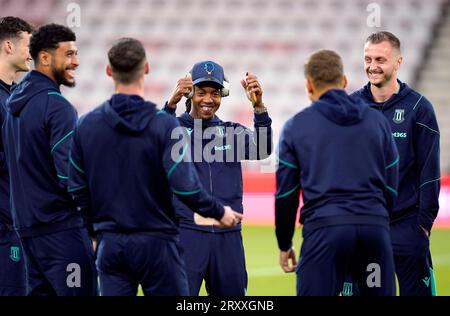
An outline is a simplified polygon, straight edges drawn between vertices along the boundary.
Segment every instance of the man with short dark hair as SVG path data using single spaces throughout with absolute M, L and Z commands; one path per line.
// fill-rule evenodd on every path
M 14 230 L 10 206 L 9 174 L 4 153 L 3 144 L 0 132 L 0 267 L 0 296 L 12 295 L 17 296 L 21 296 L 25 294 L 25 268 L 21 245 L 17 234 Z M 0 127 L 2 126 L 6 115 L 6 100 L 10 96 L 17 74 L 21 72 L 26 72 L 30 71 L 31 58 L 29 51 L 29 47 L 30 37 L 33 30 L 32 26 L 27 22 L 17 17 L 8 16 L 0 19 Z
M 362 295 L 395 295 L 394 265 L 389 233 L 389 218 L 396 193 L 398 171 L 397 167 L 398 155 L 388 122 L 380 113 L 371 109 L 361 102 L 356 102 L 349 97 L 344 90 L 348 81 L 344 75 L 341 57 L 331 50 L 321 50 L 311 55 L 305 65 L 306 88 L 312 104 L 286 122 L 279 143 L 279 164 L 276 174 L 276 233 L 280 254 L 280 264 L 284 272 L 297 272 L 297 294 L 301 296 L 335 296 L 340 292 L 346 271 L 350 271 L 359 286 Z M 301 210 L 300 221 L 303 225 L 303 240 L 298 267 L 292 242 L 299 199 L 300 190 L 302 190 L 304 205 Z
M 398 72 L 403 61 L 400 48 L 400 40 L 393 34 L 389 32 L 379 32 L 371 34 L 367 39 L 364 48 L 364 64 L 369 83 L 353 95 L 380 112 L 389 120 L 400 158 L 399 165 L 399 188 L 396 206 L 393 211 L 390 225 L 396 272 L 401 296 L 427 296 L 436 295 L 436 291 L 431 254 L 429 247 L 429 238 L 434 220 L 437 216 L 439 207 L 440 175 L 439 146 L 440 132 L 432 104 L 423 96 L 398 79 Z
M 74 196 L 77 205 L 84 213 L 88 214 L 98 241 L 97 266 L 100 283 L 100 294 L 106 296 L 136 296 L 139 283 L 145 295 L 159 296 L 163 295 L 178 296 L 188 295 L 187 279 L 183 260 L 179 249 L 177 221 L 172 203 L 173 193 L 192 209 L 207 217 L 212 217 L 229 227 L 235 226 L 241 220 L 241 215 L 215 201 L 199 184 L 198 177 L 191 163 L 183 161 L 184 149 L 181 154 L 175 151 L 178 138 L 173 136 L 179 126 L 175 118 L 162 111 L 158 111 L 155 104 L 144 100 L 144 79 L 149 70 L 144 47 L 137 39 L 123 38 L 114 43 L 108 54 L 107 75 L 113 78 L 115 85 L 115 94 L 100 106 L 80 119 L 74 134 L 69 171 L 69 190 Z
M 216 114 L 223 100 L 229 93 L 223 67 L 212 61 L 203 61 L 195 64 L 191 70 L 189 75 L 179 80 L 175 89 L 165 106 L 164 110 L 174 115 L 179 101 L 186 95 L 186 111 L 178 119 L 192 145 L 192 150 L 188 157 L 193 161 L 201 183 L 213 196 L 223 203 L 242 213 L 244 212 L 242 202 L 243 192 L 241 160 L 259 160 L 267 158 L 272 153 L 272 137 L 271 120 L 263 101 L 263 91 L 257 77 L 250 72 L 241 83 L 254 110 L 254 131 L 236 122 L 222 121 Z M 197 213 L 192 214 L 188 205 L 176 198 L 174 203 L 180 222 L 180 243 L 183 248 L 189 282 L 189 295 L 198 296 L 203 280 L 209 296 L 242 296 L 246 295 L 248 281 L 245 261 L 245 257 L 240 224 L 232 228 L 220 228 L 214 219 L 204 217 Z
M 11 182 L 11 208 L 15 226 L 21 239 L 26 259 L 27 295 L 54 295 L 63 296 L 96 295 L 96 275 L 92 245 L 84 225 L 82 216 L 76 209 L 67 188 L 69 152 L 71 138 L 77 117 L 75 109 L 61 94 L 59 85 L 75 86 L 74 70 L 79 66 L 75 42 L 76 36 L 68 27 L 55 24 L 41 26 L 33 35 L 30 44 L 30 52 L 35 62 L 36 70 L 31 71 L 14 90 L 7 104 L 8 110 L 3 130 L 3 138 Z

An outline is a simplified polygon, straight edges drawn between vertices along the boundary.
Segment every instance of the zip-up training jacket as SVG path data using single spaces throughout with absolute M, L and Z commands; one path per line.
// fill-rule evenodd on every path
M 67 190 L 67 175 L 70 141 L 77 118 L 76 109 L 61 95 L 58 85 L 47 76 L 37 71 L 31 71 L 14 89 L 6 104 L 8 110 L 2 132 L 3 139 L 11 183 L 11 210 L 15 227 L 21 237 L 30 237 L 84 226 L 82 218 L 75 208 L 72 200 Z
M 10 208 L 9 201 L 10 194 L 9 191 L 9 176 L 4 149 L 3 143 L 1 135 L 1 126 L 3 125 L 6 115 L 6 101 L 10 95 L 10 90 L 12 90 L 13 86 L 10 86 L 0 80 L 0 224 L 11 226 L 13 225 Z
M 254 124 L 255 130 L 253 131 L 238 123 L 226 122 L 215 116 L 210 121 L 200 120 L 195 120 L 187 113 L 183 113 L 178 119 L 181 126 L 185 128 L 191 143 L 189 158 L 193 161 L 203 187 L 223 204 L 230 206 L 237 212 L 243 213 L 242 199 L 243 195 L 243 186 L 241 160 L 258 160 L 267 158 L 272 153 L 272 137 L 271 120 L 267 112 L 254 115 Z M 180 227 L 208 232 L 214 232 L 238 231 L 242 228 L 240 224 L 232 228 L 222 228 L 212 225 L 199 225 L 195 223 L 193 214 L 185 204 L 175 198 L 174 204 L 180 220 Z M 175 110 L 166 105 L 163 110 L 175 116 Z
M 373 101 L 369 83 L 361 89 L 355 92 L 353 96 L 358 97 L 375 109 L 379 110 L 389 121 L 400 156 L 399 167 L 399 184 L 398 197 L 392 218 L 392 222 L 415 216 L 419 225 L 430 231 L 439 211 L 440 172 L 439 141 L 440 135 L 437 120 L 432 105 L 426 98 L 403 83 L 399 81 L 400 87 L 399 93 L 394 95 L 384 103 L 377 103 Z
M 204 216 L 211 217 L 220 220 L 224 215 L 223 205 L 217 202 L 202 188 L 192 163 L 186 162 L 180 159 L 188 144 L 183 138 L 172 137 L 172 132 L 177 129 L 181 129 L 176 119 L 163 111 L 158 111 L 155 105 L 135 95 L 115 94 L 112 98 L 81 118 L 78 122 L 74 135 L 70 158 L 69 179 L 69 191 L 73 194 L 77 205 L 93 225 L 94 233 L 109 231 L 122 233 L 137 232 L 151 232 L 174 236 L 178 233 L 177 221 L 172 202 L 173 194 L 191 208 L 196 210 Z
M 275 206 L 276 234 L 280 250 L 287 251 L 291 246 L 299 200 L 299 194 L 301 189 L 304 203 L 300 215 L 300 223 L 304 224 L 303 235 L 317 228 L 334 225 L 342 225 L 363 224 L 389 227 L 389 218 L 397 192 L 398 172 L 398 155 L 388 122 L 383 116 L 360 101 L 355 103 L 344 90 L 332 89 L 322 95 L 319 99 L 287 121 L 283 129 L 279 145 L 279 163 L 276 175 L 276 199 Z

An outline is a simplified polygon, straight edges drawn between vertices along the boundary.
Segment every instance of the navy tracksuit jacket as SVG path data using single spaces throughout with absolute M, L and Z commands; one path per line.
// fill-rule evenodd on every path
M 48 77 L 38 71 L 31 71 L 14 90 L 8 102 L 8 113 L 3 128 L 3 138 L 10 175 L 12 203 L 11 207 L 15 227 L 21 237 L 30 237 L 54 232 L 70 228 L 79 228 L 83 226 L 82 218 L 75 208 L 72 200 L 67 190 L 67 169 L 71 136 L 77 119 L 77 113 L 73 107 L 60 93 L 59 87 Z
M 171 137 L 172 131 L 179 127 L 177 120 L 163 111 L 158 111 L 154 103 L 146 102 L 141 97 L 116 94 L 109 100 L 79 120 L 75 132 L 70 157 L 69 191 L 75 196 L 78 207 L 82 207 L 89 215 L 96 233 L 104 231 L 123 232 L 137 232 L 141 231 L 158 232 L 168 235 L 178 234 L 176 214 L 172 202 L 173 193 L 191 207 L 208 217 L 213 217 L 219 220 L 223 215 L 223 206 L 203 191 L 192 164 L 180 159 L 185 151 L 181 150 L 172 157 L 172 148 L 177 145 L 184 145 L 183 140 Z
M 0 260 L 0 265 L 2 268 L 0 272 L 0 296 L 21 296 L 25 294 L 25 268 L 21 244 L 17 235 L 13 227 L 13 223 L 10 209 L 9 176 L 3 144 L 0 130 L 0 249 L 1 253 Z M 6 101 L 15 85 L 10 86 L 0 80 L 0 128 L 3 124 L 6 114 Z
M 374 247 L 372 253 L 376 253 L 380 249 L 391 256 L 385 258 L 382 253 L 377 259 L 391 267 L 392 273 L 384 275 L 390 279 L 389 284 L 393 289 L 393 268 L 392 253 L 388 232 L 389 219 L 397 193 L 398 163 L 398 155 L 388 122 L 381 114 L 360 102 L 352 99 L 342 90 L 329 90 L 309 107 L 297 114 L 285 124 L 280 140 L 279 149 L 279 165 L 276 175 L 277 186 L 276 197 L 276 234 L 280 250 L 287 251 L 292 245 L 296 215 L 299 204 L 299 194 L 302 189 L 304 205 L 300 214 L 300 222 L 304 225 L 303 230 L 304 239 L 299 267 L 300 271 L 305 268 L 298 291 L 302 295 L 319 294 L 334 295 L 341 291 L 345 268 L 341 261 L 334 261 L 334 250 L 351 254 L 357 246 L 352 238 L 352 231 L 339 231 L 341 225 L 353 225 L 355 238 L 367 243 L 366 248 Z M 378 243 L 369 242 L 369 230 L 358 231 L 357 227 L 362 225 L 377 226 L 381 228 L 382 237 Z M 321 247 L 328 249 L 321 254 L 323 261 L 330 264 L 308 271 L 312 256 L 320 252 Z M 336 281 L 331 292 L 322 292 L 321 287 L 332 280 Z M 340 262 L 341 269 L 336 277 L 328 277 L 325 272 L 336 270 L 337 262 Z M 326 246 L 343 236 L 349 239 L 330 248 Z M 321 270 L 323 280 L 311 280 L 317 270 Z M 329 233 L 323 233 L 325 228 L 329 229 Z M 323 258 L 330 258 L 329 262 Z
M 422 228 L 430 232 L 439 209 L 440 173 L 439 141 L 440 135 L 436 117 L 431 103 L 423 96 L 410 88 L 404 83 L 398 81 L 400 85 L 400 91 L 385 102 L 374 103 L 369 84 L 352 94 L 371 107 L 380 111 L 389 121 L 399 153 L 399 178 L 398 197 L 391 218 L 391 236 L 395 260 L 396 272 L 399 283 L 400 295 L 425 296 L 436 295 L 436 289 L 431 255 L 429 245 L 429 240 Z
M 3 141 L 1 137 L 1 131 L 0 133 L 0 223 L 5 224 L 12 226 L 13 224 L 11 215 L 10 211 L 9 198 L 9 175 L 7 166 L 6 161 L 6 157 L 4 151 Z M 0 83 L 0 129 L 3 124 L 6 117 L 6 101 L 9 97 L 11 92 L 12 87 L 11 87 L 2 81 Z
M 374 103 L 369 84 L 351 95 L 359 98 L 373 108 L 381 111 L 389 121 L 399 153 L 399 179 L 398 196 L 392 216 L 392 223 L 410 217 L 416 217 L 419 224 L 430 231 L 439 209 L 438 199 L 440 188 L 439 138 L 439 130 L 436 118 L 431 103 L 424 97 L 410 88 L 407 84 L 400 82 L 400 91 L 384 103 Z
M 84 226 L 82 216 L 76 209 L 70 195 L 67 191 L 68 168 L 70 141 L 77 118 L 77 114 L 74 108 L 61 94 L 58 86 L 52 79 L 37 71 L 31 71 L 14 89 L 7 103 L 7 113 L 2 133 L 10 176 L 11 209 L 14 225 L 21 239 L 26 257 L 27 271 L 27 295 L 96 295 L 96 276 L 93 249 Z M 69 287 L 66 282 L 70 269 L 69 264 L 77 263 L 82 271 L 79 287 Z
M 188 144 L 179 132 L 181 128 L 175 118 L 163 111 L 158 111 L 153 103 L 144 101 L 141 97 L 121 94 L 114 94 L 112 98 L 79 120 L 74 136 L 70 159 L 69 180 L 69 191 L 74 195 L 77 206 L 88 215 L 94 231 L 98 236 L 97 268 L 100 276 L 100 289 L 102 295 L 136 295 L 137 285 L 141 284 L 145 295 L 187 295 L 188 288 L 184 265 L 178 246 L 178 222 L 172 202 L 174 194 L 184 203 L 204 216 L 220 220 L 224 212 L 222 204 L 216 201 L 203 189 L 192 163 L 183 160 L 188 150 Z
M 199 175 L 199 179 L 205 189 L 225 205 L 229 206 L 236 211 L 243 213 L 242 199 L 243 195 L 243 189 L 241 160 L 256 160 L 268 158 L 272 151 L 272 137 L 271 120 L 267 112 L 254 115 L 255 131 L 251 130 L 238 123 L 222 121 L 219 117 L 215 116 L 209 121 L 197 120 L 198 129 L 194 129 L 196 122 L 189 114 L 185 113 L 178 117 L 179 124 L 189 133 L 191 145 L 191 158 Z M 175 199 L 174 203 L 180 222 L 180 227 L 208 232 L 241 231 L 241 225 L 231 228 L 219 228 L 213 225 L 205 226 L 195 224 L 192 211 L 180 199 Z M 196 157 L 195 148 L 199 148 L 201 153 L 206 152 L 216 155 L 220 152 L 221 160 L 208 161 L 208 157 Z M 214 134 L 202 137 L 203 133 L 208 128 L 212 128 Z M 163 110 L 174 115 L 174 110 L 166 106 Z M 231 137 L 232 131 L 236 133 Z

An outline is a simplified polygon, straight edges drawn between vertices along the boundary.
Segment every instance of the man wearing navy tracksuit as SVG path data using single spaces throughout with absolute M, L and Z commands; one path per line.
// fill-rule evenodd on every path
M 109 51 L 108 75 L 114 79 L 116 93 L 100 106 L 80 119 L 75 130 L 70 158 L 69 181 L 69 190 L 74 196 L 77 205 L 86 216 L 97 237 L 97 267 L 100 283 L 100 294 L 106 296 L 136 296 L 139 283 L 145 295 L 160 296 L 188 296 L 188 287 L 185 269 L 178 242 L 178 231 L 176 215 L 172 202 L 173 193 L 191 208 L 206 217 L 213 217 L 230 228 L 240 220 L 240 216 L 213 199 L 201 186 L 192 163 L 183 160 L 188 144 L 183 138 L 178 137 L 183 135 L 176 119 L 163 111 L 159 111 L 153 103 L 144 100 L 144 78 L 149 69 L 143 44 L 134 39 L 126 38 L 117 41 Z
M 93 248 L 84 225 L 82 216 L 76 209 L 67 190 L 67 175 L 70 139 L 77 119 L 77 113 L 71 104 L 62 96 L 59 87 L 62 84 L 72 87 L 75 83 L 73 75 L 78 63 L 75 34 L 65 26 L 53 24 L 43 26 L 34 33 L 30 43 L 30 53 L 35 62 L 36 70 L 31 71 L 14 89 L 7 103 L 8 110 L 2 132 L 10 178 L 11 200 L 11 209 L 15 226 L 22 242 L 26 263 L 27 295 L 56 295 L 65 296 L 96 295 L 96 275 Z
M 271 120 L 262 101 L 262 90 L 256 76 L 249 74 L 241 83 L 245 89 L 247 97 L 253 102 L 255 130 L 251 131 L 238 123 L 221 121 L 215 114 L 220 106 L 222 97 L 226 97 L 229 92 L 225 86 L 226 82 L 222 66 L 212 61 L 202 61 L 194 65 L 188 77 L 179 80 L 176 89 L 166 105 L 165 111 L 175 114 L 176 107 L 183 95 L 188 96 L 186 113 L 178 117 L 181 126 L 185 128 L 191 139 L 191 158 L 199 175 L 200 182 L 215 198 L 239 212 L 243 213 L 242 198 L 243 194 L 241 160 L 259 160 L 269 156 L 272 149 L 272 141 Z M 190 295 L 198 295 L 203 279 L 209 296 L 244 296 L 247 289 L 247 276 L 241 232 L 241 225 L 231 228 L 219 228 L 213 220 L 192 213 L 184 202 L 175 198 L 175 207 L 180 220 L 180 240 L 186 262 Z
M 21 243 L 13 225 L 13 220 L 11 215 L 10 202 L 9 176 L 4 149 L 3 143 L 0 130 L 0 267 L 0 296 L 20 296 L 25 295 L 26 291 L 25 272 L 25 265 Z M 6 116 L 6 101 L 9 97 L 15 85 L 14 81 L 18 73 L 30 71 L 31 65 L 31 58 L 28 47 L 33 29 L 29 23 L 17 17 L 8 16 L 0 19 L 0 113 L 0 129 Z
M 397 79 L 397 73 L 402 61 L 399 39 L 389 32 L 373 33 L 367 40 L 364 51 L 366 72 L 370 82 L 353 95 L 382 113 L 390 123 L 392 131 L 400 155 L 399 168 L 399 187 L 396 205 L 391 218 L 391 236 L 394 254 L 396 274 L 399 282 L 400 296 L 427 296 L 436 295 L 436 290 L 431 255 L 429 247 L 429 236 L 439 208 L 438 200 L 440 188 L 439 129 L 432 105 L 425 97 L 412 89 L 406 84 Z
M 341 58 L 333 51 L 322 50 L 312 54 L 305 66 L 308 93 L 313 104 L 297 114 L 285 124 L 279 143 L 279 166 L 276 173 L 277 186 L 276 197 L 276 234 L 280 251 L 280 265 L 285 272 L 297 272 L 297 294 L 301 296 L 335 296 L 342 288 L 345 274 L 348 270 L 357 281 L 362 295 L 395 295 L 395 286 L 393 257 L 389 233 L 389 219 L 396 191 L 398 172 L 398 155 L 388 122 L 382 115 L 364 104 L 351 99 L 344 90 L 346 83 Z M 304 204 L 300 216 L 300 221 L 303 225 L 303 241 L 298 266 L 292 244 L 300 191 L 302 190 Z

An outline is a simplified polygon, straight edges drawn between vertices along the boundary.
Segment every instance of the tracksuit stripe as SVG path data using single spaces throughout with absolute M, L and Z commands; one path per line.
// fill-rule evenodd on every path
M 180 157 L 176 162 L 170 169 L 167 174 L 167 178 L 169 178 L 171 174 L 172 174 L 175 169 L 183 159 L 187 151 L 188 145 L 187 143 L 183 148 L 183 151 Z
M 396 165 L 399 161 L 399 155 L 396 160 L 387 166 L 386 167 L 385 169 L 388 169 Z
M 72 159 L 71 156 L 69 159 L 71 164 L 72 164 L 75 169 L 84 174 L 86 173 L 78 166 L 76 164 Z
M 51 153 L 52 155 L 54 151 L 57 147 L 58 146 L 71 135 L 75 132 L 73 130 L 71 131 L 67 134 L 60 140 L 54 145 L 51 151 Z
M 68 192 L 73 192 L 86 188 L 86 185 L 82 185 L 84 186 L 81 186 L 73 188 L 68 188 Z
M 287 192 L 276 196 L 276 199 L 283 198 L 295 192 L 295 190 L 297 190 L 299 186 L 299 185 L 298 183 L 295 187 Z
M 279 162 L 289 167 L 294 169 L 298 169 L 299 168 L 295 165 L 279 158 Z
M 426 185 L 427 184 L 438 181 L 440 180 L 440 176 L 439 178 L 433 180 L 427 181 L 420 185 L 419 188 L 419 189 Z
M 172 192 L 179 195 L 191 195 L 201 192 L 201 189 L 196 190 L 187 192 L 183 191 L 178 191 L 174 189 L 172 189 Z
M 420 125 L 438 134 L 438 135 L 441 134 L 437 131 L 433 129 L 422 123 L 418 122 L 415 123 L 419 125 Z
M 398 194 L 398 192 L 394 189 L 391 187 L 387 185 L 385 185 L 387 189 L 393 193 L 393 194 L 397 196 Z

